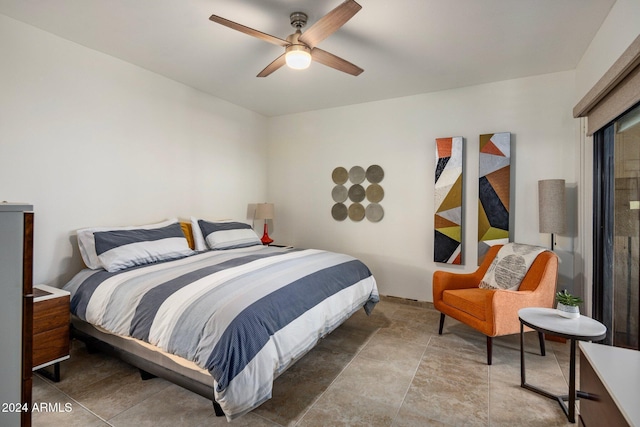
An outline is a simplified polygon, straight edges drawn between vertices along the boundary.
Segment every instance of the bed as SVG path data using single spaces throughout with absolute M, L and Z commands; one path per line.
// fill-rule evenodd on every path
M 211 228 L 199 227 L 208 249 L 183 251 L 161 260 L 154 252 L 150 262 L 130 261 L 139 237 L 149 232 L 138 232 L 133 245 L 127 232 L 126 245 L 110 244 L 108 250 L 124 249 L 126 264 L 118 254 L 111 254 L 106 265 L 115 259 L 117 268 L 86 268 L 63 287 L 71 293 L 72 324 L 76 335 L 92 343 L 105 345 L 125 360 L 152 374 L 161 376 L 211 399 L 218 415 L 224 414 L 229 421 L 247 413 L 271 397 L 274 379 L 315 346 L 318 341 L 337 327 L 358 310 L 363 309 L 369 314 L 379 299 L 375 280 L 368 268 L 360 261 L 348 255 L 319 250 L 267 246 L 247 243 L 228 245 L 222 249 L 211 249 L 216 243 L 211 238 Z M 253 230 L 240 233 L 234 230 L 232 238 L 218 236 L 218 240 L 239 242 L 252 234 Z M 100 232 L 94 232 L 95 247 L 102 246 Z M 153 247 L 165 245 L 157 242 L 164 238 L 154 238 Z

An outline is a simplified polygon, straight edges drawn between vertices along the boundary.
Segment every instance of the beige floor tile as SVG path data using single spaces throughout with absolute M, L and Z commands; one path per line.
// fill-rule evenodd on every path
M 318 345 L 327 348 L 331 348 L 354 355 L 358 353 L 376 333 L 378 329 L 377 327 L 373 328 L 369 324 L 369 328 L 354 327 L 352 323 L 348 325 L 344 324 L 336 329 L 321 340 Z
M 492 379 L 490 387 L 490 421 L 492 426 L 541 426 L 539 427 L 574 425 L 569 423 L 562 409 L 556 401 L 520 387 L 519 383 L 505 382 L 501 379 Z M 568 393 L 565 388 L 564 394 Z
M 213 417 L 213 408 L 211 402 L 203 397 L 175 385 L 170 385 L 161 391 L 114 417 L 108 420 L 113 426 L 120 427 L 152 427 L 197 426 L 212 422 L 206 425 L 226 425 L 226 419 L 222 417 Z
M 403 405 L 393 421 L 392 427 L 434 427 L 443 427 L 452 425 L 450 424 L 446 424 L 440 421 L 434 420 L 430 418 L 430 411 L 418 410 L 412 407 L 408 407 L 408 405 Z
M 304 416 L 298 424 L 300 426 L 317 426 L 321 427 L 330 426 L 334 427 L 343 426 L 360 426 L 383 427 L 391 426 L 398 409 L 397 407 L 375 398 L 360 395 L 356 397 L 348 390 L 337 388 L 322 396 Z
M 392 406 L 397 411 L 414 375 L 415 369 L 409 370 L 404 366 L 397 366 L 392 363 L 357 356 L 342 372 L 318 401 L 318 405 L 324 399 L 339 392 L 350 394 L 352 400 L 366 398 L 372 401 L 377 401 L 381 404 Z
M 383 297 L 379 303 L 375 307 L 372 314 L 383 314 L 388 317 L 392 315 L 396 310 L 405 306 L 405 304 L 402 304 L 395 301 L 388 301 Z
M 413 375 L 419 363 L 426 348 L 426 343 L 412 342 L 386 334 L 375 334 L 369 341 L 359 354 L 358 357 L 364 357 L 393 364 L 395 368 L 405 370 Z
M 483 359 L 483 363 L 478 363 L 474 358 L 464 357 L 466 353 L 459 353 L 453 354 L 450 350 L 429 346 L 426 350 L 424 354 L 420 365 L 421 375 L 428 376 L 439 376 L 448 378 L 454 381 L 463 382 L 472 379 L 479 381 L 488 381 L 489 367 Z
M 109 425 L 66 395 L 51 385 L 39 376 L 34 374 L 33 381 L 32 400 L 34 405 L 41 410 L 32 412 L 32 425 L 35 427 L 84 427 L 105 426 Z
M 334 350 L 330 347 L 320 344 L 274 381 L 273 397 L 252 412 L 257 415 L 282 425 L 294 425 L 326 390 L 330 385 L 340 374 L 353 358 L 353 354 Z
M 390 318 L 388 325 L 381 327 L 377 334 L 400 338 L 404 340 L 421 344 L 426 344 L 429 340 L 434 332 L 431 327 L 429 327 L 422 321 L 407 319 Z
M 160 379 L 141 381 L 137 369 L 106 355 L 88 353 L 84 345 L 74 340 L 71 360 L 62 363 L 62 382 L 55 383 L 35 377 L 34 401 L 49 403 L 71 403 L 73 410 L 68 413 L 34 414 L 34 426 L 96 426 L 105 425 L 138 427 L 151 426 L 325 426 L 356 425 L 379 426 L 562 426 L 569 425 L 557 402 L 520 387 L 520 371 L 519 334 L 494 338 L 493 366 L 486 365 L 486 336 L 447 316 L 443 335 L 438 335 L 439 313 L 433 309 L 382 300 L 369 317 L 360 310 L 275 381 L 272 398 L 250 413 L 228 424 L 225 417 L 215 417 L 211 401 Z M 569 344 L 547 341 L 547 356 L 540 357 L 537 333 L 526 333 L 525 338 L 527 381 L 555 393 L 566 394 L 568 389 Z
M 61 373 L 61 381 L 55 386 L 70 395 L 76 395 L 90 389 L 95 384 L 97 384 L 109 377 L 114 376 L 120 376 L 124 377 L 130 374 L 138 372 L 135 368 L 119 360 L 101 353 L 90 354 L 83 343 L 77 340 L 72 340 L 70 359 L 61 363 L 60 367 Z
M 137 371 L 125 376 L 110 376 L 97 383 L 93 384 L 76 395 L 76 400 L 96 414 L 105 419 L 109 419 L 134 406 L 162 390 L 170 385 L 170 383 L 160 378 L 155 378 L 143 381 Z
M 421 364 L 403 402 L 400 412 L 404 417 L 421 415 L 426 419 L 449 425 L 480 426 L 487 426 L 489 421 L 489 400 L 488 395 L 489 387 L 488 378 L 468 378 L 462 382 L 448 376 L 446 372 L 441 376 L 435 375 Z

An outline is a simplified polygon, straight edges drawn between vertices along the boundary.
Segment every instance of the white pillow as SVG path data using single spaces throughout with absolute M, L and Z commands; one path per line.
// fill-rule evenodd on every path
M 96 252 L 104 269 L 110 272 L 114 272 L 130 267 L 186 257 L 194 253 L 191 249 L 179 223 L 174 223 L 165 227 L 150 229 L 116 230 L 94 232 L 94 237 Z
M 196 251 L 204 251 L 208 249 L 205 242 L 202 232 L 198 223 L 198 219 L 194 217 L 190 217 L 193 238 L 194 240 L 194 246 Z
M 202 220 L 198 220 L 198 224 L 207 246 L 211 249 L 217 250 L 232 249 L 263 244 L 249 224 L 232 221 L 223 221 L 211 222 Z
M 78 244 L 82 259 L 87 267 L 94 270 L 102 268 L 102 265 L 96 253 L 94 236 L 94 232 L 98 232 L 116 230 L 147 229 L 152 229 L 165 227 L 173 223 L 178 223 L 178 218 L 174 218 L 159 223 L 137 226 L 109 227 L 94 227 L 81 229 L 77 231 L 77 236 Z

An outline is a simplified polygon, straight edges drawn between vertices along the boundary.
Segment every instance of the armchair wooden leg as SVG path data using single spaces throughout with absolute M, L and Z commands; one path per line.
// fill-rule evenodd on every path
M 442 334 L 444 323 L 445 317 L 444 313 L 441 313 L 440 317 L 439 328 L 439 335 L 443 335 Z
M 487 337 L 487 363 L 488 365 L 492 365 L 492 337 L 488 336 Z
M 542 356 L 545 356 L 546 354 L 545 341 L 545 337 L 543 332 L 538 331 L 538 335 L 540 346 L 540 351 Z

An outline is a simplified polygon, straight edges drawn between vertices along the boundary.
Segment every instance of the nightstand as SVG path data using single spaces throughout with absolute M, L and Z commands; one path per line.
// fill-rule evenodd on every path
M 33 288 L 34 297 L 33 322 L 33 372 L 53 364 L 54 373 L 44 370 L 39 372 L 57 383 L 60 379 L 60 362 L 69 358 L 70 344 L 70 293 L 64 290 L 45 285 L 38 285 Z

